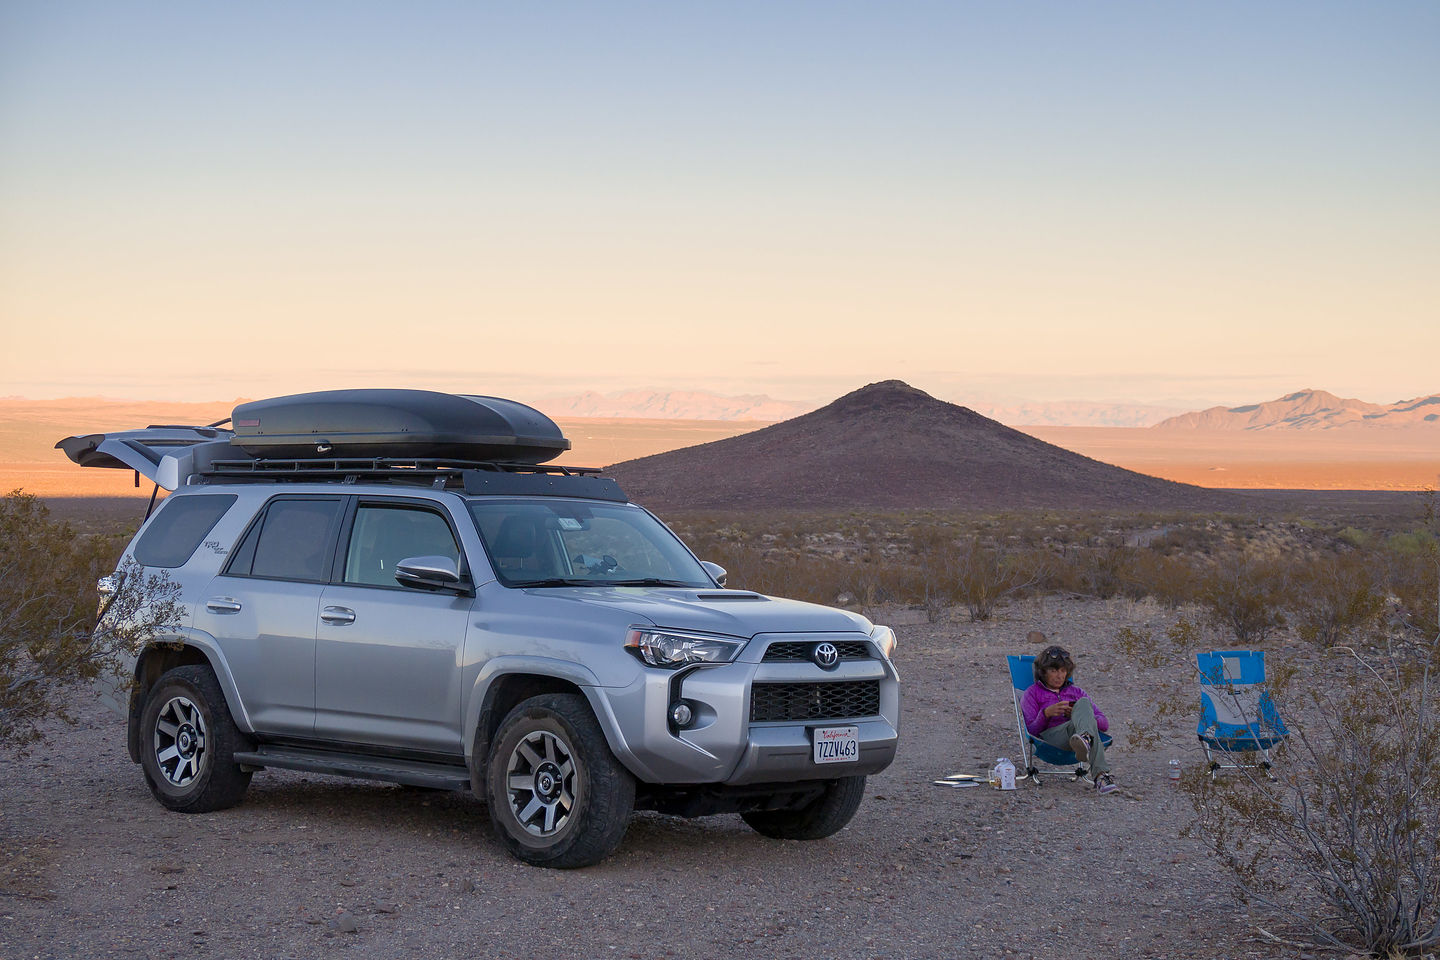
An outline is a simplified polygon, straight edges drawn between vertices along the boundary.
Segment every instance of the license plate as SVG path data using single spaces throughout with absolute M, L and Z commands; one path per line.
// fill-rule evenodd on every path
M 854 762 L 859 760 L 859 731 L 857 726 L 813 728 L 813 760 L 817 764 Z

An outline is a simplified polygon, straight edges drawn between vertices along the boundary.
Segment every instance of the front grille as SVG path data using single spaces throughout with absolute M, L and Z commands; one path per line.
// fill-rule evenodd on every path
M 784 661 L 792 662 L 801 661 L 813 662 L 813 651 L 820 641 L 787 641 L 772 643 L 767 649 L 762 660 L 767 662 Z M 873 659 L 869 645 L 866 641 L 842 641 L 835 643 L 841 661 L 850 660 L 866 660 Z
M 880 680 L 866 680 L 828 683 L 757 683 L 752 686 L 750 722 L 778 722 L 845 719 L 878 715 L 880 707 Z

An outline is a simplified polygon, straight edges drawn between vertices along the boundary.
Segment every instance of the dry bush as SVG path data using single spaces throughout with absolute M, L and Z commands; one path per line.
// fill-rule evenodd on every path
M 1291 616 L 1302 639 L 1323 646 L 1332 646 L 1346 641 L 1356 631 L 1366 629 L 1373 625 L 1385 608 L 1385 594 L 1371 559 L 1358 553 L 1324 555 L 1314 560 L 1297 564 L 1289 575 L 1288 597 Z
M 1264 641 L 1271 632 L 1285 624 L 1284 608 L 1288 605 L 1288 569 L 1279 562 L 1265 558 L 1250 550 L 1241 550 L 1221 557 L 1200 581 L 1197 600 L 1204 608 L 1210 623 L 1227 632 L 1243 647 L 1253 646 Z
M 1338 648 L 1322 682 L 1286 663 L 1268 662 L 1267 688 L 1290 734 L 1276 755 L 1273 780 L 1262 768 L 1242 768 L 1213 776 L 1198 762 L 1185 773 L 1181 786 L 1193 804 L 1196 819 L 1181 832 L 1203 840 L 1236 880 L 1240 894 L 1289 919 L 1297 936 L 1313 944 L 1398 958 L 1440 947 L 1440 746 L 1440 719 L 1435 702 L 1440 643 L 1396 646 L 1364 659 L 1347 648 Z M 1177 719 L 1196 716 L 1199 674 L 1193 655 L 1209 646 L 1196 624 L 1182 619 L 1161 634 L 1124 628 L 1117 637 L 1120 648 L 1156 675 L 1150 701 L 1153 717 L 1132 723 L 1131 741 L 1156 747 Z
M 1419 953 L 1440 946 L 1440 716 L 1436 710 L 1436 645 L 1417 658 L 1395 650 L 1367 659 L 1345 650 L 1350 668 L 1338 680 L 1300 685 L 1300 693 L 1276 699 L 1292 730 L 1275 780 L 1246 770 L 1217 781 L 1199 774 L 1185 780 L 1197 814 L 1194 833 L 1206 840 L 1251 897 L 1296 919 L 1305 935 L 1320 944 L 1383 955 Z
M 1158 554 L 1145 550 L 1138 550 L 1132 555 L 1129 570 L 1129 579 L 1137 599 L 1143 596 L 1153 597 L 1165 607 L 1173 609 L 1195 601 L 1201 575 L 1196 562 Z
M 1163 533 L 1150 541 L 1147 550 L 1168 557 L 1200 556 L 1212 554 L 1218 550 L 1224 535 L 1224 524 L 1213 519 L 1186 518 L 1173 520 L 1165 525 Z
M 40 738 L 40 725 L 52 716 L 64 719 L 62 689 L 118 670 L 123 659 L 153 635 L 159 626 L 176 622 L 182 613 L 174 601 L 176 589 L 164 574 L 146 574 L 132 564 L 117 573 L 117 588 L 102 605 L 96 587 L 98 577 L 111 574 L 123 545 L 112 538 L 77 535 L 70 525 L 52 520 L 45 505 L 35 497 L 16 490 L 0 500 L 0 570 L 0 742 L 23 746 Z
M 1407 626 L 1425 636 L 1433 636 L 1440 632 L 1437 604 L 1440 593 L 1440 541 L 1436 535 L 1437 521 L 1432 504 L 1425 527 L 1390 537 L 1386 542 L 1383 557 L 1390 592 L 1398 602 L 1400 612 Z
M 1091 549 L 1079 555 L 1076 564 L 1079 582 L 1084 592 L 1100 599 L 1109 599 L 1122 593 L 1131 584 L 1130 565 L 1131 549 L 1121 545 L 1112 543 Z
M 1045 572 L 1034 556 L 1014 553 L 982 546 L 977 538 L 970 538 L 943 557 L 945 577 L 954 598 L 965 605 L 972 621 L 990 620 L 998 601 L 1041 582 Z

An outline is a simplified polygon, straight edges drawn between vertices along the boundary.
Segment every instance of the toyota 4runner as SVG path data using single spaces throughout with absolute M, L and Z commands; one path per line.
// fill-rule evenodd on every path
M 690 817 L 732 811 L 765 836 L 814 840 L 840 831 L 860 805 L 867 776 L 890 765 L 898 740 L 899 692 L 892 631 L 852 612 L 724 588 L 725 570 L 697 559 L 667 527 L 597 472 L 542 465 L 569 445 L 549 419 L 522 404 L 491 398 L 386 390 L 309 394 L 237 406 L 232 427 L 160 427 L 68 438 L 58 444 L 80 465 L 129 468 L 173 491 L 148 518 L 126 551 L 127 562 L 169 573 L 184 615 L 145 646 L 108 698 L 128 719 L 127 747 L 159 803 L 192 814 L 236 805 L 260 768 L 284 768 L 472 792 L 486 800 L 497 835 L 516 856 L 532 864 L 566 868 L 593 864 L 616 850 L 637 807 Z

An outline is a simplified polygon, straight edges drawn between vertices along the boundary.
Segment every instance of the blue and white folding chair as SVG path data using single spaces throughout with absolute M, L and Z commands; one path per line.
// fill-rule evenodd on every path
M 1200 680 L 1201 714 L 1197 727 L 1197 736 L 1204 750 L 1212 777 L 1221 769 L 1261 768 L 1268 772 L 1272 765 L 1271 750 L 1282 743 L 1288 731 L 1266 688 L 1266 676 L 1263 651 L 1212 651 L 1196 655 Z M 1258 760 L 1248 759 L 1258 755 Z
M 1064 766 L 1075 765 L 1074 779 L 1078 780 L 1088 775 L 1088 770 L 1081 764 L 1074 752 L 1056 747 L 1029 733 L 1025 723 L 1020 704 L 1024 693 L 1034 682 L 1034 655 L 1007 655 L 1012 688 L 1012 698 L 1024 763 L 1025 774 L 1038 786 L 1040 782 L 1034 760 L 1040 760 L 1054 766 Z M 1108 747 L 1113 740 L 1109 735 L 1101 733 L 1102 744 Z

